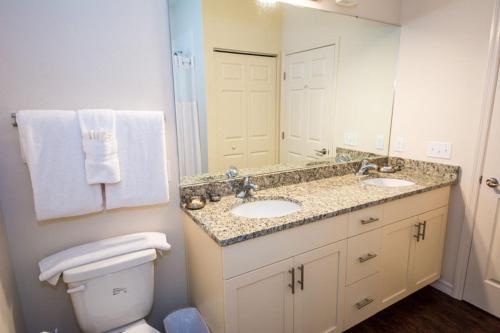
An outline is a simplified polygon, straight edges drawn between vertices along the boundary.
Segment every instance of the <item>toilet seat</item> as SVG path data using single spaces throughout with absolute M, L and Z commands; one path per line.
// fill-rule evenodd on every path
M 149 325 L 147 323 L 144 319 L 138 321 L 123 327 L 106 332 L 107 333 L 162 333 Z

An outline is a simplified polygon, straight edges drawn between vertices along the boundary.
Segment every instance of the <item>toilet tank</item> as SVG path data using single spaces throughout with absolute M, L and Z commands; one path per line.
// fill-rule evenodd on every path
M 153 303 L 154 285 L 154 261 L 156 257 L 156 250 L 149 249 L 130 253 L 69 269 L 63 273 L 63 279 L 68 285 L 68 289 L 79 325 L 84 333 L 100 333 L 123 326 L 143 318 L 150 312 Z

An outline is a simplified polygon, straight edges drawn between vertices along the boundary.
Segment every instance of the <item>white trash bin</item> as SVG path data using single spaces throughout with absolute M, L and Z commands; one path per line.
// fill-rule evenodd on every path
M 167 316 L 163 321 L 166 333 L 210 333 L 209 329 L 204 320 L 199 312 L 196 308 L 186 308 L 175 311 Z

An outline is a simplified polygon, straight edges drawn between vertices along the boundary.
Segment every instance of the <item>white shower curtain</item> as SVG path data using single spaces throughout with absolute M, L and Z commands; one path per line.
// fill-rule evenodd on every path
M 199 115 L 196 97 L 195 65 L 193 57 L 188 57 L 181 55 L 173 55 L 173 66 L 175 97 L 176 118 L 178 141 L 180 176 L 189 176 L 198 174 L 202 172 L 201 161 L 200 134 L 199 129 Z

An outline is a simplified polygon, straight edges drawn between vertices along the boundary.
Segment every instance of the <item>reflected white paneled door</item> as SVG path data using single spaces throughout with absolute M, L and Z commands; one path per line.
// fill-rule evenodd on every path
M 334 84 L 334 65 L 335 47 L 333 45 L 287 55 L 285 61 L 285 77 L 283 91 L 284 92 L 282 118 L 281 163 L 291 163 L 316 159 L 333 155 Z M 319 153 L 321 151 L 326 153 Z
M 495 186 L 500 180 L 500 84 L 497 83 L 493 114 L 490 127 L 483 174 L 483 179 L 479 193 L 477 212 L 473 234 L 473 238 L 466 278 L 464 294 L 464 299 L 500 318 L 500 186 Z
M 276 88 L 276 69 L 277 63 L 275 57 L 248 55 L 223 52 L 215 52 L 216 66 L 216 107 L 214 111 L 216 115 L 216 156 L 208 156 L 217 160 L 210 165 L 217 165 L 217 171 L 224 170 L 233 165 L 239 168 L 260 167 L 276 163 L 277 117 Z

